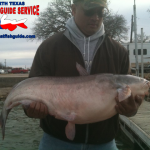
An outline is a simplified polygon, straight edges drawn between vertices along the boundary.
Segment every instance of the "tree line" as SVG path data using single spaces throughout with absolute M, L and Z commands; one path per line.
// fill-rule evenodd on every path
M 11 69 L 13 68 L 9 66 L 5 67 L 5 65 L 3 65 L 0 61 L 0 69 Z

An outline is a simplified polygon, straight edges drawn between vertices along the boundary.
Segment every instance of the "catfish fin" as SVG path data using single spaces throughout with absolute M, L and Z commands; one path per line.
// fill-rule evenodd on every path
M 126 87 L 124 87 L 117 89 L 119 101 L 120 102 L 126 99 L 131 96 L 131 91 L 130 87 L 126 85 Z
M 82 76 L 86 76 L 90 74 L 85 70 L 87 69 L 84 69 L 81 65 L 76 62 L 76 67 L 81 77 Z
M 24 105 L 22 106 L 26 108 L 27 107 L 29 107 L 29 106 L 32 101 L 30 100 L 24 100 L 20 101 L 14 102 L 5 109 L 12 109 L 12 108 L 20 105 Z
M 20 102 L 23 107 L 23 108 L 28 109 L 30 105 L 33 101 L 31 100 L 23 100 Z
M 76 113 L 72 112 L 69 114 L 63 114 L 60 112 L 56 112 L 57 116 L 56 114 L 56 118 L 59 118 L 57 119 L 61 118 L 68 121 L 73 121 L 75 119 L 76 115 Z
M 66 135 L 69 140 L 73 140 L 75 136 L 75 124 L 70 122 L 68 122 L 67 126 L 66 124 L 65 133 Z

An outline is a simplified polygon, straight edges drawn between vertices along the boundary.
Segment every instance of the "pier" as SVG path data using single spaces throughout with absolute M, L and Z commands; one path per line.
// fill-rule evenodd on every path
M 136 115 L 132 117 L 127 117 L 120 115 L 120 126 L 122 130 L 127 136 L 135 145 L 135 146 L 139 147 L 143 150 L 150 150 L 150 102 L 144 101 L 143 102 L 138 111 Z

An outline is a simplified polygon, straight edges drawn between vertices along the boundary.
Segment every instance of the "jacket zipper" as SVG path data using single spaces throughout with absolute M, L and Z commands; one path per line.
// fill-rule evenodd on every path
M 85 143 L 86 145 L 88 141 L 89 131 L 89 124 L 87 124 L 86 127 L 86 132 L 85 139 Z M 78 50 L 82 57 L 82 60 L 84 64 L 85 69 L 86 69 L 86 65 L 84 60 L 83 55 L 76 45 L 71 41 L 74 45 L 76 47 L 77 47 Z M 102 44 L 105 38 L 105 34 L 101 43 L 95 52 L 93 56 L 93 60 L 94 60 L 94 58 L 96 54 L 98 49 Z M 93 61 L 92 61 L 90 69 L 89 73 L 90 72 L 91 74 L 91 72 Z M 85 55 L 85 54 L 84 53 L 84 55 Z
M 90 74 L 91 73 L 93 62 L 98 49 L 99 49 L 102 44 L 103 43 L 106 36 L 104 33 L 104 35 L 101 43 L 95 52 L 94 51 L 93 60 L 91 64 L 90 70 Z
M 86 130 L 85 143 L 86 145 L 88 143 L 89 131 L 89 124 L 86 125 Z M 93 60 L 94 60 L 96 54 L 98 49 L 102 44 L 104 42 L 105 36 L 105 34 L 101 43 L 95 52 L 93 56 Z M 93 62 L 94 61 L 92 61 L 90 69 L 90 74 L 91 72 L 92 66 Z M 85 63 L 85 62 L 84 61 L 84 63 Z

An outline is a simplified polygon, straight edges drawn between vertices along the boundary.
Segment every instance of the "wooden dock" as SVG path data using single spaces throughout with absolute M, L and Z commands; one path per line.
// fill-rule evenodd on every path
M 128 117 L 130 118 L 120 115 L 120 126 L 123 132 L 129 137 L 131 141 L 143 150 L 150 150 L 150 102 L 144 101 L 140 107 L 137 113 L 134 117 Z

